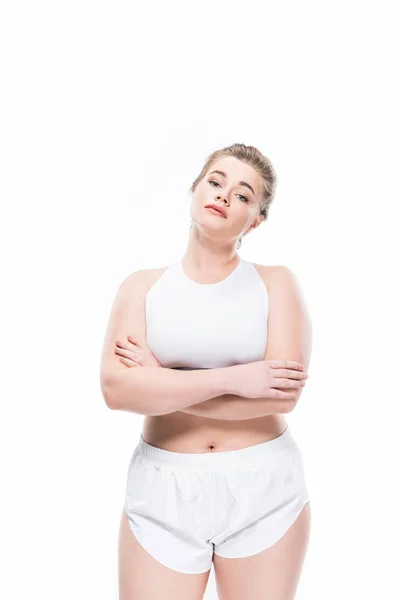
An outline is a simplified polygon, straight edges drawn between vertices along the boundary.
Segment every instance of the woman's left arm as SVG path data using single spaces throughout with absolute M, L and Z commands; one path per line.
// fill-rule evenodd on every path
M 270 273 L 268 279 L 268 306 L 267 345 L 264 360 L 279 360 L 284 359 L 296 361 L 304 366 L 304 371 L 308 372 L 311 357 L 312 341 L 312 324 L 304 296 L 298 279 L 291 269 L 283 265 L 269 267 Z M 290 403 L 275 398 L 247 398 L 231 394 L 227 394 L 187 407 L 181 411 L 193 415 L 222 420 L 243 420 L 256 418 L 272 414 L 290 412 L 295 408 L 304 387 L 296 388 L 296 399 Z M 263 282 L 267 285 L 266 277 Z

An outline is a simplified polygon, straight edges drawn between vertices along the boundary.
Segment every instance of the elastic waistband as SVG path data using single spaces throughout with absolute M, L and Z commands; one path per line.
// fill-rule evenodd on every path
M 181 453 L 170 451 L 147 444 L 141 434 L 136 452 L 148 459 L 155 462 L 162 463 L 167 465 L 201 467 L 213 468 L 236 467 L 241 464 L 257 462 L 258 460 L 286 449 L 298 449 L 297 445 L 290 432 L 288 426 L 283 433 L 274 439 L 240 449 L 218 452 L 196 453 Z

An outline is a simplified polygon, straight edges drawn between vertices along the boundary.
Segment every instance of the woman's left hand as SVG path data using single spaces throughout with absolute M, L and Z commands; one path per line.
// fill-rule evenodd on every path
M 149 349 L 140 347 L 138 343 L 133 340 L 132 336 L 127 336 L 128 342 L 122 342 L 117 340 L 115 344 L 116 346 L 114 350 L 115 353 L 120 356 L 119 360 L 129 368 L 141 366 L 162 367 L 159 362 Z

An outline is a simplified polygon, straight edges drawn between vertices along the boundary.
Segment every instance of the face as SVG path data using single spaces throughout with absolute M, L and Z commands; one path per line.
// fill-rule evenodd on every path
M 192 221 L 201 227 L 213 228 L 220 231 L 226 231 L 232 237 L 239 237 L 259 225 L 263 219 L 259 214 L 262 191 L 262 179 L 252 167 L 234 157 L 224 157 L 213 163 L 194 191 L 190 214 Z M 226 218 L 217 215 L 204 207 L 215 204 L 225 210 Z

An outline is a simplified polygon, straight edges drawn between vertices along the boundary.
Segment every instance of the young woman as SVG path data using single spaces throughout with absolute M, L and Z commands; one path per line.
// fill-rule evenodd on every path
M 310 506 L 301 454 L 284 417 L 295 408 L 305 383 L 311 354 L 312 325 L 297 278 L 287 266 L 255 264 L 240 258 L 236 251 L 243 237 L 265 221 L 276 190 L 276 175 L 270 160 L 253 147 L 236 144 L 211 153 L 192 187 L 190 240 L 183 259 L 166 267 L 134 271 L 121 283 L 114 301 L 104 341 L 101 366 L 102 393 L 109 408 L 145 415 L 143 429 L 128 468 L 126 494 L 119 532 L 119 581 L 120 599 L 202 600 L 213 562 L 219 600 L 289 600 L 294 598 L 308 544 L 310 528 Z

